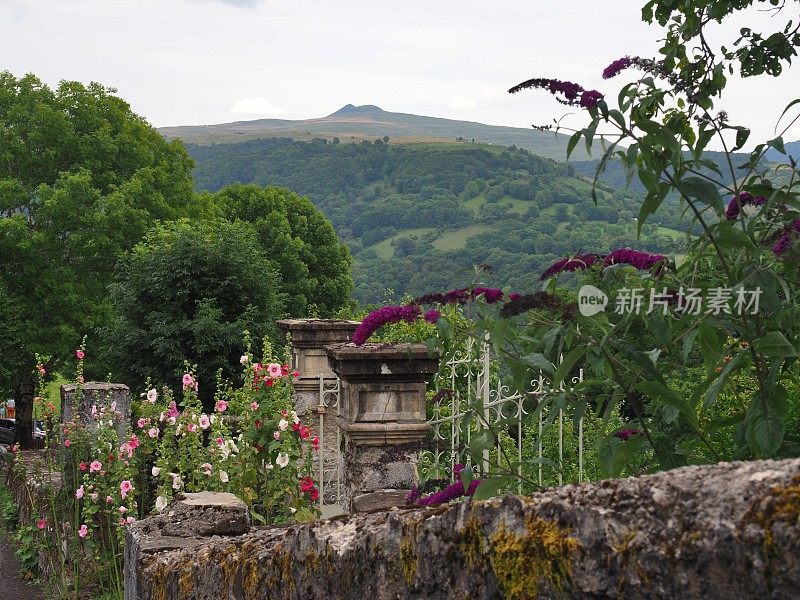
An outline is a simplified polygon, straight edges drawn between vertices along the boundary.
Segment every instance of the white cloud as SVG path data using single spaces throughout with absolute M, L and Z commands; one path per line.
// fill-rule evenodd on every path
M 286 114 L 286 110 L 275 106 L 264 97 L 244 98 L 236 100 L 230 110 L 231 113 L 238 115 L 254 117 L 259 117 L 278 116 Z
M 478 103 L 474 99 L 461 95 L 457 95 L 450 100 L 449 105 L 451 109 L 457 110 L 470 111 L 474 110 L 478 108 Z
M 262 2 L 264 0 L 191 0 L 194 2 L 216 2 L 229 5 L 240 7 L 254 7 Z

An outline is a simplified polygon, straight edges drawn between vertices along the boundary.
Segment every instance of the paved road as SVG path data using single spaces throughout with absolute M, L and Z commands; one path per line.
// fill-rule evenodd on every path
M 44 600 L 45 596 L 43 591 L 26 580 L 20 575 L 19 562 L 13 552 L 7 539 L 0 534 L 0 599 L 5 600 Z

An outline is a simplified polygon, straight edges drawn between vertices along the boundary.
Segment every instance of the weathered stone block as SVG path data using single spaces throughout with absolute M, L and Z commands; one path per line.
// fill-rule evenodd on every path
M 721 600 L 760 598 L 796 600 L 800 582 L 800 459 L 695 466 L 639 477 L 565 486 L 528 497 L 508 496 L 481 502 L 470 501 L 437 508 L 371 512 L 286 528 L 256 528 L 243 536 L 218 538 L 183 538 L 181 547 L 142 554 L 135 565 L 126 564 L 126 575 L 132 568 L 138 575 L 135 591 L 126 585 L 126 600 L 216 600 L 227 598 L 254 600 L 328 598 L 370 600 L 533 599 Z M 135 525 L 145 543 L 152 518 Z M 357 500 L 364 509 L 381 499 L 378 493 Z M 399 498 L 399 491 L 384 490 L 385 499 Z
M 123 384 L 100 382 L 87 382 L 81 386 L 82 392 L 80 399 L 75 397 L 76 384 L 61 385 L 61 423 L 74 422 L 91 431 L 96 431 L 98 422 L 91 415 L 92 405 L 110 411 L 113 404 L 118 415 L 117 426 L 117 432 L 120 443 L 129 436 L 131 415 L 131 397 L 129 387 Z

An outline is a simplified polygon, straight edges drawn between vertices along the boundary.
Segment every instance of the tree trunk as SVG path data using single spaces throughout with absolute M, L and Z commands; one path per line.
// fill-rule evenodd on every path
M 33 448 L 33 401 L 36 385 L 36 381 L 34 375 L 27 375 L 18 381 L 15 389 L 16 419 L 16 429 L 18 438 L 22 449 L 29 449 Z

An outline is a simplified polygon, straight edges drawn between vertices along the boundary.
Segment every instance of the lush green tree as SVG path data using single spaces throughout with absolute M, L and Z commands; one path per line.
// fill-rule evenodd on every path
M 229 219 L 240 219 L 252 223 L 260 244 L 269 259 L 278 265 L 282 281 L 282 290 L 285 294 L 287 312 L 293 316 L 307 316 L 309 305 L 314 305 L 321 316 L 330 316 L 348 302 L 353 288 L 351 273 L 351 257 L 346 245 L 340 243 L 332 226 L 322 213 L 306 198 L 284 189 L 235 184 L 223 189 L 214 196 L 214 200 L 224 216 Z
M 14 393 L 18 408 L 19 430 L 24 445 L 30 444 L 35 355 L 44 356 L 48 369 L 71 357 L 83 334 L 103 323 L 107 314 L 106 291 L 118 253 L 137 242 L 155 219 L 170 219 L 203 208 L 195 202 L 190 174 L 192 162 L 179 142 L 168 143 L 109 88 L 64 81 L 53 90 L 31 74 L 18 79 L 8 72 L 0 72 L 0 295 L 4 296 L 1 329 L 16 342 L 4 347 L 4 366 L 0 373 L 0 393 Z
M 257 339 L 276 336 L 275 321 L 283 315 L 284 301 L 278 267 L 261 245 L 254 225 L 243 221 L 180 221 L 158 225 L 119 262 L 111 292 L 115 315 L 111 325 L 104 331 L 105 342 L 114 359 L 118 376 L 135 390 L 143 390 L 147 377 L 155 384 L 179 385 L 185 362 L 196 364 L 201 398 L 207 406 L 213 397 L 217 370 L 221 368 L 224 379 L 233 379 L 239 370 L 243 331 L 248 330 Z

